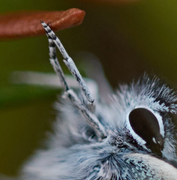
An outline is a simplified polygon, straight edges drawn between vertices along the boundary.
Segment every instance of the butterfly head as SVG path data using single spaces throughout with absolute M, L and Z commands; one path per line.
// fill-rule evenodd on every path
M 155 78 L 151 80 L 146 75 L 136 83 L 132 83 L 130 86 L 126 85 L 120 86 L 120 90 L 117 92 L 116 96 L 113 97 L 118 114 L 117 113 L 118 120 L 117 127 L 123 131 L 127 131 L 126 136 L 128 136 L 128 141 L 138 147 L 142 148 L 146 151 L 150 152 L 160 157 L 164 157 L 168 159 L 174 158 L 175 154 L 175 146 L 174 135 L 175 137 L 174 129 L 173 120 L 170 115 L 177 113 L 177 98 L 174 92 L 169 88 L 165 85 L 161 85 L 159 79 Z

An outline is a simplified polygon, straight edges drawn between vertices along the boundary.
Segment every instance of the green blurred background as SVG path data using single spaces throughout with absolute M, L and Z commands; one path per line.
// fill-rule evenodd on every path
M 113 87 L 116 87 L 120 83 L 129 83 L 132 79 L 136 79 L 145 72 L 162 77 L 175 88 L 177 85 L 177 76 L 176 72 L 177 68 L 177 2 L 173 0 L 166 1 L 148 0 L 129 5 L 112 5 L 108 3 L 99 4 L 73 0 L 29 0 L 0 0 L 0 13 L 11 11 L 28 10 L 65 10 L 73 7 L 82 9 L 86 11 L 86 16 L 83 24 L 74 28 L 64 30 L 57 33 L 69 53 L 73 58 L 77 65 L 77 59 L 74 58 L 79 51 L 86 51 L 95 54 L 100 60 L 104 68 L 107 77 Z M 53 103 L 56 99 L 57 90 L 52 90 L 45 88 L 21 85 L 16 85 L 9 83 L 9 77 L 12 71 L 30 71 L 53 72 L 48 60 L 48 42 L 45 36 L 8 41 L 1 41 L 0 44 L 0 144 L 0 173 L 11 175 L 17 174 L 18 170 L 23 163 L 33 152 L 37 148 L 41 145 L 46 136 L 46 131 L 51 131 L 51 123 L 54 121 L 56 112 L 52 108 Z

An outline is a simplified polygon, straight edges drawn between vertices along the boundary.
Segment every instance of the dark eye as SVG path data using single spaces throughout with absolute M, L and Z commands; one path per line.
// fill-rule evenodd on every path
M 156 152 L 161 150 L 163 146 L 163 138 L 161 134 L 160 133 L 160 129 L 158 121 L 156 117 L 152 112 L 145 108 L 139 108 L 132 110 L 131 113 L 130 112 L 129 117 L 130 124 L 132 128 L 138 136 L 139 135 L 146 143 L 147 147 L 151 149 L 153 153 L 154 151 Z

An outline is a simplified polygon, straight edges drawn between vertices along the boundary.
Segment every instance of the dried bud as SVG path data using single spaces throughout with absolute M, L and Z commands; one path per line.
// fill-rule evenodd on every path
M 0 38 L 2 39 L 6 39 L 22 37 L 34 36 L 46 34 L 40 22 L 41 20 L 48 24 L 49 24 L 52 29 L 52 30 L 56 31 L 71 27 L 76 26 L 82 23 L 83 20 L 85 15 L 85 12 L 79 9 L 74 8 L 63 11 L 30 11 L 18 12 L 8 13 L 0 16 Z

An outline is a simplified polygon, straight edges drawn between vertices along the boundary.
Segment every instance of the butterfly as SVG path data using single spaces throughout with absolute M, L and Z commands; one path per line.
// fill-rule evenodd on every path
M 175 127 L 173 117 L 177 112 L 177 96 L 173 90 L 156 77 L 151 79 L 146 74 L 136 82 L 133 82 L 129 85 L 120 85 L 118 89 L 114 92 L 110 92 L 109 96 L 105 97 L 99 95 L 96 84 L 88 86 L 78 70 L 73 60 L 68 54 L 59 39 L 45 22 L 41 23 L 46 32 L 49 43 L 49 50 L 50 62 L 59 78 L 64 91 L 60 99 L 55 106 L 56 110 L 59 112 L 54 125 L 54 132 L 48 143 L 48 148 L 37 150 L 35 154 L 24 165 L 21 172 L 21 179 L 26 180 L 120 180 L 171 179 L 176 179 L 177 175 L 176 162 L 176 152 Z M 56 55 L 56 46 L 64 58 L 64 62 L 79 85 L 79 89 L 75 90 L 69 87 L 67 80 L 63 72 Z M 107 88 L 105 84 L 102 89 Z

